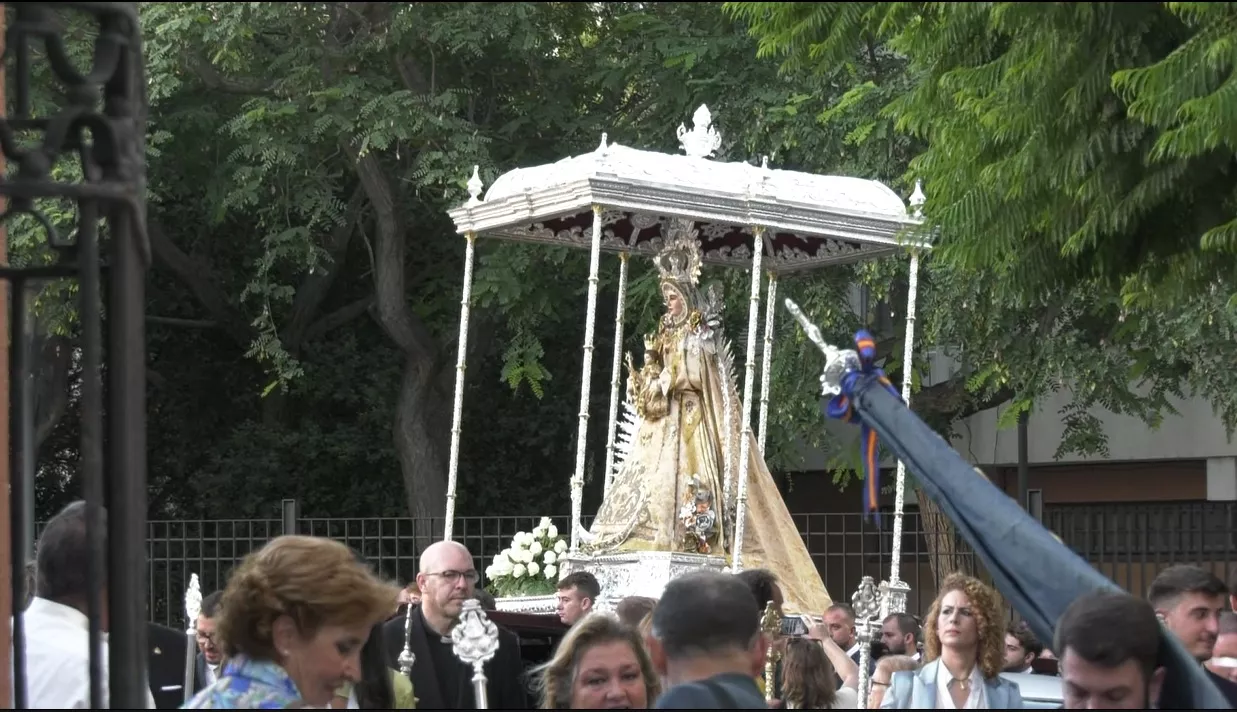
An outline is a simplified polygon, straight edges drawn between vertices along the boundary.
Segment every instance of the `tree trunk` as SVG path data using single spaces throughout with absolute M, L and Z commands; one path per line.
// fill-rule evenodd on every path
M 444 516 L 446 499 L 446 475 L 448 454 L 442 446 L 443 436 L 441 424 L 448 422 L 439 409 L 430 404 L 437 399 L 439 405 L 446 400 L 433 398 L 432 373 L 424 373 L 424 369 L 410 358 L 405 362 L 394 421 L 392 434 L 403 476 L 410 515 L 415 519 L 427 520 Z
M 353 143 L 345 141 L 343 147 L 355 161 L 357 173 L 375 215 L 374 269 L 376 319 L 404 356 L 403 370 L 393 426 L 393 440 L 401 467 L 411 516 L 417 519 L 442 516 L 445 508 L 447 458 L 444 452 L 442 418 L 434 404 L 446 399 L 436 397 L 434 385 L 439 369 L 439 346 L 406 302 L 406 234 L 401 216 L 395 205 L 391 181 L 374 153 L 361 153 Z

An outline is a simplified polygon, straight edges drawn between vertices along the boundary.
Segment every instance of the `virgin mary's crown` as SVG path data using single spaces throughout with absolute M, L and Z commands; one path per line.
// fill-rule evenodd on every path
M 696 238 L 697 232 L 692 221 L 686 220 L 673 220 L 667 226 L 667 237 L 664 246 L 654 259 L 656 265 L 660 273 L 661 283 L 671 283 L 684 292 L 697 286 L 700 275 L 702 260 L 701 250 Z

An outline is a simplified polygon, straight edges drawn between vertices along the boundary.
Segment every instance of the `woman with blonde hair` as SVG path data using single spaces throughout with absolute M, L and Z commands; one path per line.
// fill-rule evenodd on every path
M 924 627 L 925 663 L 918 672 L 898 672 L 893 674 L 890 687 L 886 692 L 880 708 L 993 709 L 1022 708 L 1019 685 L 1000 677 L 1004 656 L 1004 625 L 995 592 L 975 578 L 955 573 L 946 578 L 926 618 Z
M 536 670 L 535 680 L 540 696 L 540 709 L 595 709 L 612 708 L 649 709 L 660 692 L 659 679 L 637 630 L 622 623 L 615 617 L 604 613 L 592 613 L 575 624 L 563 638 L 552 659 Z
M 360 653 L 374 626 L 384 620 L 395 604 L 398 589 L 377 579 L 367 566 L 357 561 L 348 546 L 326 539 L 301 536 L 281 536 L 248 556 L 231 575 L 222 599 L 217 631 L 226 658 L 219 679 L 185 703 L 184 708 L 244 709 L 325 708 L 343 684 L 360 680 Z

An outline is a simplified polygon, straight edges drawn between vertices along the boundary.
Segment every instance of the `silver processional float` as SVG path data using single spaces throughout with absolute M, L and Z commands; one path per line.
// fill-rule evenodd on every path
M 465 249 L 448 476 L 444 540 L 453 538 L 467 345 L 476 239 L 480 237 L 590 250 L 575 468 L 568 480 L 571 504 L 570 545 L 556 570 L 559 578 L 577 570 L 590 570 L 602 585 L 601 608 L 633 595 L 658 597 L 670 578 L 700 567 L 736 572 L 742 569 L 750 451 L 763 455 L 767 431 L 778 278 L 908 252 L 911 262 L 905 362 L 910 363 L 919 253 L 929 246 L 908 237 L 921 222 L 917 210 L 925 198 L 917 185 L 909 206 L 898 194 L 877 181 L 841 176 L 825 176 L 771 168 L 766 157 L 758 165 L 712 160 L 723 142 L 707 107 L 701 105 L 692 117 L 692 129 L 680 124 L 676 132 L 683 154 L 668 154 L 635 149 L 609 142 L 604 133 L 596 150 L 551 164 L 512 170 L 496 179 L 482 198 L 483 183 L 476 165 L 468 182 L 469 200 L 449 213 L 465 240 Z M 741 394 L 733 398 L 722 388 L 725 416 L 741 424 L 740 443 L 732 443 L 729 428 L 725 431 L 723 513 L 735 522 L 730 557 L 674 551 L 584 551 L 581 545 L 589 536 L 581 521 L 601 253 L 618 254 L 618 278 L 603 486 L 608 495 L 625 446 L 620 413 L 627 275 L 630 255 L 656 256 L 682 224 L 698 243 L 702 264 L 751 271 Z M 904 611 L 908 586 L 899 579 L 905 469 L 898 463 L 890 578 L 881 585 L 880 611 Z M 553 613 L 554 596 L 498 598 L 498 609 L 531 613 Z M 758 372 L 757 349 L 762 295 L 765 299 L 763 346 Z M 728 360 L 719 358 L 722 377 L 738 379 Z M 903 392 L 909 398 L 911 369 L 906 368 Z M 801 610 L 817 617 L 823 610 Z

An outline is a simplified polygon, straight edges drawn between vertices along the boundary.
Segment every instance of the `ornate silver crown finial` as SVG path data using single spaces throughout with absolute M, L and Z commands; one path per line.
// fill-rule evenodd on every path
M 917 180 L 912 194 L 909 201 L 910 212 L 913 217 L 918 218 L 923 218 L 923 206 L 926 202 L 926 197 L 922 189 L 922 184 L 920 180 Z
M 197 574 L 192 574 L 185 594 L 184 601 L 187 623 L 187 628 L 191 631 L 196 630 L 196 622 L 201 612 L 202 598 L 199 579 Z
M 711 114 L 706 105 L 702 104 L 693 115 L 693 129 L 689 131 L 682 123 L 678 128 L 677 136 L 686 155 L 693 157 L 709 158 L 720 147 L 721 141 L 720 134 L 711 125 Z
M 873 577 L 864 575 L 858 588 L 852 598 L 852 604 L 857 621 L 868 621 L 876 617 L 880 611 L 879 599 Z
M 667 238 L 664 246 L 654 259 L 662 280 L 685 286 L 695 287 L 698 283 L 701 270 L 702 258 L 700 247 L 696 239 L 697 232 L 692 220 L 674 219 L 666 223 Z
M 477 599 L 464 600 L 459 624 L 452 631 L 451 636 L 456 656 L 462 661 L 470 665 L 483 664 L 492 658 L 498 649 L 499 640 L 497 626 L 488 618 Z
M 472 175 L 467 184 L 470 197 L 468 204 L 475 205 L 480 203 L 480 195 L 484 186 L 479 174 L 479 166 L 474 164 L 474 170 Z

